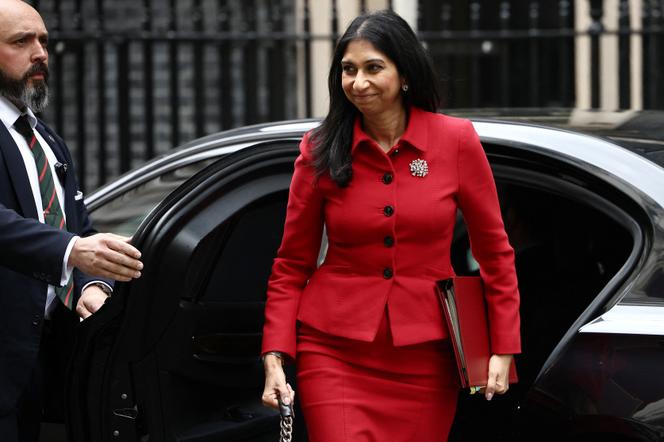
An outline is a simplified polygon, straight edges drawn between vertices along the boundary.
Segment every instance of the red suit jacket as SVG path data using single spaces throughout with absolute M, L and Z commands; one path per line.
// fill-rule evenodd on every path
M 514 266 L 514 254 L 504 229 L 492 172 L 478 137 L 469 121 L 411 108 L 407 129 L 396 146 L 386 154 L 362 129 L 359 117 L 355 124 L 352 148 L 353 176 L 347 188 L 339 188 L 327 175 L 315 180 L 312 163 L 312 147 L 307 133 L 302 141 L 292 180 L 282 243 L 273 266 L 268 288 L 262 352 L 281 351 L 294 358 L 296 353 L 296 325 L 299 321 L 331 335 L 366 341 L 372 341 L 387 307 L 394 344 L 399 346 L 446 338 L 448 334 L 434 287 L 435 281 L 453 276 L 450 249 L 457 208 L 462 210 L 470 234 L 472 253 L 480 265 L 480 272 L 485 284 L 489 315 L 492 352 L 500 354 L 520 353 L 519 297 Z M 329 243 L 325 263 L 315 268 L 324 225 Z M 428 172 L 423 178 L 411 175 L 410 164 L 418 158 L 427 162 Z

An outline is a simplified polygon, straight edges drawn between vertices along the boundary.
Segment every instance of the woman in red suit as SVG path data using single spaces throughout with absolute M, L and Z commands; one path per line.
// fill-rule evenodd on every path
M 520 351 L 518 296 L 513 253 L 504 230 L 491 170 L 471 122 L 435 113 L 440 104 L 436 77 L 429 57 L 406 22 L 392 11 L 381 11 L 357 17 L 338 41 L 329 75 L 330 111 L 320 126 L 303 137 L 292 181 L 283 238 L 269 281 L 262 351 L 266 375 L 263 403 L 276 408 L 278 396 L 286 403 L 294 400 L 294 393 L 285 379 L 282 363 L 296 361 L 298 394 L 311 442 L 410 441 L 445 441 L 455 413 L 459 381 L 441 309 L 434 287 L 435 281 L 453 276 L 450 249 L 457 208 L 462 209 L 485 286 L 489 313 L 492 353 L 486 399 L 508 390 L 507 374 L 514 354 Z M 329 244 L 324 264 L 316 268 L 324 226 Z

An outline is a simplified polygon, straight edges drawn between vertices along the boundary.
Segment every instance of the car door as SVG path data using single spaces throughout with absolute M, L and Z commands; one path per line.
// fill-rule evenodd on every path
M 281 239 L 288 189 L 298 145 L 294 142 L 277 142 L 246 149 L 221 160 L 192 178 L 170 195 L 144 221 L 134 236 L 134 242 L 142 250 L 145 269 L 141 278 L 128 284 L 118 284 L 113 296 L 97 314 L 82 323 L 67 385 L 67 427 L 71 441 L 272 441 L 278 438 L 278 414 L 260 404 L 263 382 L 262 365 L 259 358 L 266 284 L 273 259 Z

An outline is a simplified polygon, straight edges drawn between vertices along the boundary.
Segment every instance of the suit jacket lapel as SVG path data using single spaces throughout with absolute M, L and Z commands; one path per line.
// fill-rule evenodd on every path
M 5 159 L 9 174 L 24 217 L 28 217 L 38 219 L 38 216 L 34 198 L 23 160 L 19 150 L 11 135 L 4 125 L 0 122 L 0 149 Z

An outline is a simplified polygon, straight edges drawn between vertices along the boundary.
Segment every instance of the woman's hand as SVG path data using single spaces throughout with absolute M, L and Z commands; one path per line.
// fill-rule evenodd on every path
M 513 355 L 503 355 L 493 354 L 489 360 L 488 381 L 485 393 L 486 400 L 491 400 L 495 394 L 504 394 L 509 388 L 509 373 L 510 365 L 513 361 Z
M 291 386 L 286 381 L 281 358 L 272 354 L 267 354 L 264 359 L 265 381 L 265 385 L 262 400 L 263 405 L 273 408 L 278 409 L 278 398 L 281 397 L 284 404 L 293 404 L 295 393 Z

